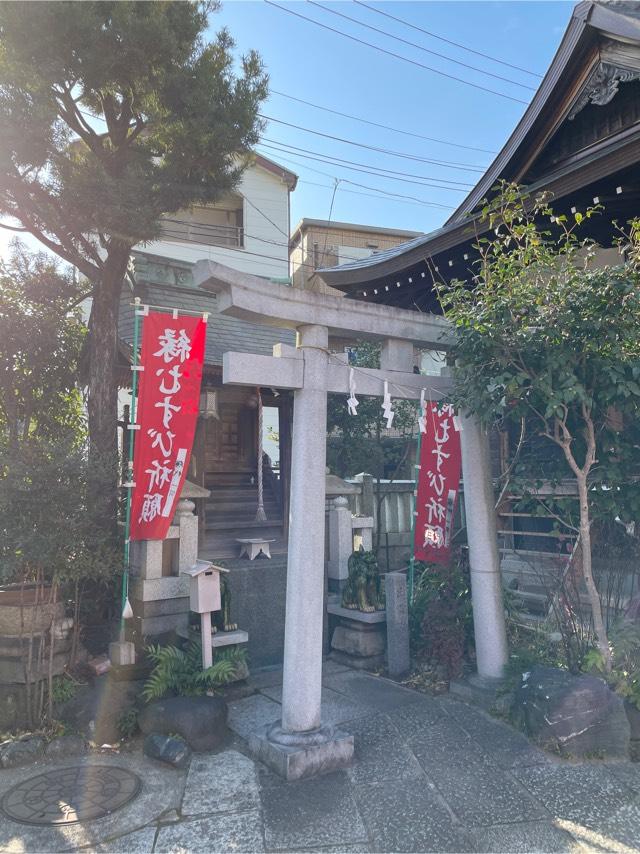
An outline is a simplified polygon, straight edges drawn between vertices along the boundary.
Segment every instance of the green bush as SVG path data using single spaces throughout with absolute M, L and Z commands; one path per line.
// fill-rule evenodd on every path
M 130 708 L 120 714 L 117 720 L 116 725 L 118 731 L 122 739 L 129 739 L 138 731 L 137 710 L 134 708 Z
M 76 695 L 77 689 L 77 683 L 64 675 L 53 678 L 51 691 L 53 704 L 60 705 L 70 700 Z
M 410 632 L 413 651 L 444 667 L 447 678 L 451 679 L 460 674 L 465 656 L 469 655 L 473 646 L 473 624 L 468 559 L 462 550 L 455 552 L 449 564 L 439 565 L 416 562 L 414 569 L 414 597 L 410 610 Z
M 640 625 L 635 621 L 623 619 L 614 624 L 610 630 L 609 635 L 612 657 L 612 667 L 610 673 L 606 670 L 604 658 L 599 650 L 594 648 L 587 654 L 583 663 L 583 670 L 594 671 L 606 679 L 611 688 L 633 705 L 640 709 Z
M 200 641 L 192 641 L 183 649 L 171 645 L 163 647 L 159 645 L 147 647 L 147 653 L 153 662 L 154 667 L 142 690 L 142 696 L 147 702 L 168 696 L 200 696 L 215 688 L 225 684 L 233 679 L 239 666 L 246 661 L 246 651 L 237 647 L 216 652 L 215 659 L 211 667 L 202 670 L 202 650 Z

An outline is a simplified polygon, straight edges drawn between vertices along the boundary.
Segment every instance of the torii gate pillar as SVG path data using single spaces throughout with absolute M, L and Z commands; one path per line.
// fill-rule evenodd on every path
M 289 559 L 293 563 L 287 579 L 282 714 L 282 730 L 290 733 L 317 730 L 320 726 L 322 663 L 323 609 L 317 605 L 324 602 L 324 537 L 328 351 L 328 331 L 326 327 L 310 325 L 298 327 L 298 345 L 304 356 L 304 387 L 294 391 L 293 437 L 291 468 L 290 506 L 296 509 L 291 518 L 288 549 Z

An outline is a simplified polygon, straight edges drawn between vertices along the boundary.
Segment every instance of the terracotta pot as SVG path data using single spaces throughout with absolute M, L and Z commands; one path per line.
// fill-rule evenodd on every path
M 15 636 L 20 635 L 22 630 L 28 635 L 32 630 L 36 633 L 49 630 L 52 620 L 58 621 L 64 617 L 64 603 L 58 602 L 49 604 L 51 589 L 49 585 L 43 585 L 38 587 L 34 584 L 27 585 L 14 584 L 0 587 L 0 636 Z

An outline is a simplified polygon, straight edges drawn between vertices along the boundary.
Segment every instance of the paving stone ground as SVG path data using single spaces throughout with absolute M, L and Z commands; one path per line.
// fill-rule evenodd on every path
M 255 693 L 230 704 L 231 744 L 216 754 L 194 754 L 188 769 L 178 772 L 145 758 L 141 753 L 91 756 L 81 762 L 120 765 L 136 772 L 143 780 L 142 793 L 128 806 L 103 819 L 67 827 L 45 828 L 17 824 L 0 815 L 0 850 L 26 854 L 61 851 L 134 852 L 279 852 L 302 851 L 377 852 L 640 852 L 640 764 L 592 762 L 571 763 L 544 755 L 516 731 L 480 711 L 448 697 L 432 699 L 386 680 L 326 663 L 323 702 L 326 720 L 355 735 L 356 756 L 352 768 L 310 780 L 286 783 L 247 755 L 245 739 L 250 730 L 279 718 L 281 693 L 278 673 L 261 673 L 252 681 Z M 0 796 L 18 782 L 43 771 L 78 763 L 72 760 L 1 772 Z

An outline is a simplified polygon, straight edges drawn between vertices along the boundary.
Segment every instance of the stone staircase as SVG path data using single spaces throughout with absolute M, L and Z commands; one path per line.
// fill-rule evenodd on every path
M 239 551 L 238 538 L 262 537 L 275 540 L 271 545 L 271 554 L 286 554 L 286 543 L 283 536 L 283 521 L 282 514 L 275 496 L 269 484 L 265 482 L 263 499 L 265 512 L 267 517 L 267 521 L 256 521 L 256 515 L 258 492 L 254 476 L 247 472 L 223 472 L 214 474 L 206 487 L 212 492 L 206 503 L 206 520 L 204 545 L 201 549 L 201 556 L 206 559 L 237 558 Z

